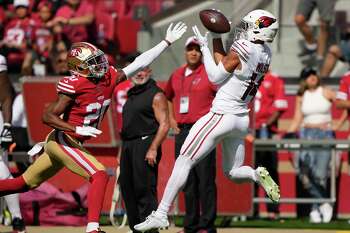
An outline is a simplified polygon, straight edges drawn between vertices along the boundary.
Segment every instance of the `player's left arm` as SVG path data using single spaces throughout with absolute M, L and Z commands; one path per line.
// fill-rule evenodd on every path
M 170 24 L 167 30 L 165 39 L 152 48 L 146 51 L 140 55 L 130 64 L 122 69 L 119 76 L 117 83 L 118 83 L 128 78 L 134 76 L 138 72 L 143 69 L 147 67 L 166 49 L 173 43 L 182 37 L 182 35 L 186 32 L 187 28 L 186 24 L 182 22 L 178 22 L 173 28 L 173 23 Z
M 169 116 L 168 104 L 166 96 L 161 91 L 154 96 L 153 101 L 152 107 L 157 121 L 159 123 L 159 127 L 155 136 L 150 146 L 146 155 L 145 160 L 152 166 L 156 163 L 157 155 L 157 151 L 159 147 L 163 141 L 166 137 L 170 127 Z
M 75 126 L 72 125 L 66 122 L 60 117 L 70 105 L 74 102 L 74 98 L 70 96 L 63 94 L 59 94 L 57 99 L 56 101 L 51 103 L 44 111 L 42 118 L 43 123 L 55 129 L 66 131 L 76 132 L 75 131 Z
M 226 80 L 235 69 L 240 67 L 241 62 L 240 61 L 239 55 L 232 50 L 224 57 L 222 53 L 221 56 L 217 56 L 217 60 L 218 64 L 216 64 L 214 60 L 208 47 L 207 37 L 208 33 L 206 33 L 203 37 L 196 26 L 192 28 L 196 37 L 200 44 L 201 49 L 203 56 L 203 62 L 205 66 L 208 77 L 210 82 L 217 85 L 221 83 Z

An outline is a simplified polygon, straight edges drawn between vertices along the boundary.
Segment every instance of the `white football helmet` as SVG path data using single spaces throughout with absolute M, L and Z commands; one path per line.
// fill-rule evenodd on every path
M 245 38 L 250 41 L 258 41 L 258 40 L 266 42 L 272 42 L 278 30 L 279 25 L 275 16 L 269 12 L 264 10 L 258 9 L 259 10 L 254 10 L 250 12 L 242 18 L 241 23 L 236 27 L 235 34 L 235 39 Z

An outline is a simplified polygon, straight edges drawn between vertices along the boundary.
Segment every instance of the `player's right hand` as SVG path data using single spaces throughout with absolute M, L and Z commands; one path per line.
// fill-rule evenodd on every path
M 75 133 L 76 133 L 83 136 L 87 136 L 96 137 L 102 133 L 102 131 L 90 126 L 76 126 Z
M 167 30 L 165 40 L 171 43 L 171 44 L 182 37 L 182 35 L 186 32 L 187 28 L 186 24 L 182 22 L 178 22 L 172 29 L 173 23 L 170 24 Z
M 1 148 L 8 149 L 11 144 L 12 144 L 13 140 L 12 132 L 12 128 L 11 124 L 7 123 L 4 123 L 3 126 L 3 128 L 0 135 Z

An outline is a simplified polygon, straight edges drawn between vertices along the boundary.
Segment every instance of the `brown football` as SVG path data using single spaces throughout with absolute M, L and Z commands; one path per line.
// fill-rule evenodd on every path
M 226 33 L 230 31 L 230 24 L 227 18 L 220 12 L 214 9 L 206 9 L 199 12 L 200 19 L 203 25 L 210 31 L 217 33 Z

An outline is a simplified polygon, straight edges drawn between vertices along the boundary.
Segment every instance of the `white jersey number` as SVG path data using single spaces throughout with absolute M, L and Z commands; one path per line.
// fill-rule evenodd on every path
M 87 105 L 86 109 L 87 113 L 89 113 L 84 119 L 84 126 L 90 126 L 97 127 L 102 119 L 102 115 L 103 116 L 111 101 L 111 99 L 107 99 L 106 101 L 105 99 L 102 105 L 99 103 L 98 102 Z M 91 123 L 91 121 L 95 121 L 92 126 Z

